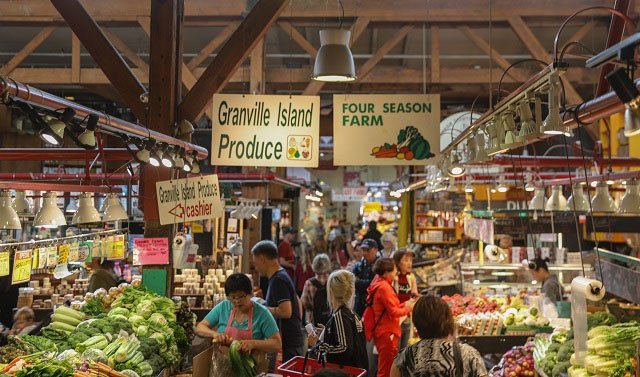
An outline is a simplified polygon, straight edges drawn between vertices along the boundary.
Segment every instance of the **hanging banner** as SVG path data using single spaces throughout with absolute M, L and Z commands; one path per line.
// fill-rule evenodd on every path
M 169 263 L 169 247 L 168 238 L 134 238 L 133 263 L 135 265 L 163 265 Z
M 440 150 L 440 96 L 436 94 L 374 95 L 350 95 L 340 94 L 333 96 L 334 165 L 416 165 L 435 164 Z
M 317 167 L 319 152 L 320 96 L 259 95 L 217 94 L 213 96 L 212 142 L 211 165 L 286 167 Z
M 360 202 L 366 197 L 368 190 L 366 187 L 344 187 L 341 189 L 332 189 L 332 202 Z
M 69 254 L 68 258 L 70 262 L 77 262 L 79 259 L 78 255 L 79 251 L 79 246 L 78 242 L 74 242 L 70 244 Z
M 161 225 L 179 223 L 191 221 L 217 218 L 222 216 L 224 211 L 220 197 L 220 191 L 217 175 L 207 175 L 199 177 L 157 182 L 156 184 L 158 208 Z
M 0 252 L 0 276 L 6 276 L 10 274 L 10 252 L 6 251 L 2 251 L 4 252 Z
M 68 244 L 61 244 L 58 249 L 59 251 L 58 256 L 58 260 L 57 265 L 63 264 L 67 264 L 69 260 L 69 255 L 70 245 Z
M 25 251 L 15 251 L 14 262 L 12 277 L 12 284 L 17 284 L 29 281 L 31 276 L 32 254 L 30 249 Z
M 32 250 L 32 270 L 35 269 L 39 268 L 39 250 L 40 249 L 36 248 Z
M 57 246 L 52 246 L 44 249 L 48 250 L 47 251 L 47 258 L 46 267 L 54 267 L 57 265 L 58 257 L 58 253 Z

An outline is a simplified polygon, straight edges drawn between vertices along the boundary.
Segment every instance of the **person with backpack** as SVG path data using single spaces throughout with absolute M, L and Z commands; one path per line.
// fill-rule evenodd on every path
M 327 298 L 327 292 L 326 285 L 329 274 L 332 270 L 331 266 L 331 262 L 329 258 L 326 254 L 320 253 L 313 259 L 312 266 L 315 276 L 306 281 L 303 290 L 301 298 L 305 312 L 306 321 L 314 325 L 325 325 L 329 319 L 331 312 Z
M 445 301 L 438 297 L 431 295 L 419 298 L 413 309 L 413 322 L 421 340 L 418 343 L 408 346 L 399 353 L 395 359 L 390 372 L 390 377 L 416 377 L 431 376 L 454 377 L 484 377 L 488 375 L 482 358 L 479 352 L 471 346 L 462 344 L 455 340 L 454 333 L 455 323 L 450 309 Z
M 350 366 L 363 369 L 368 369 L 368 360 L 364 330 L 364 325 L 352 308 L 352 300 L 355 288 L 355 276 L 347 270 L 338 270 L 331 273 L 328 279 L 326 290 L 330 307 L 332 311 L 330 318 L 320 335 L 310 334 L 307 340 L 311 348 L 315 347 L 320 353 L 325 355 L 328 362 L 342 366 Z
M 400 318 L 410 314 L 414 304 L 413 298 L 401 304 L 393 287 L 393 283 L 397 274 L 397 269 L 394 260 L 390 258 L 379 258 L 374 265 L 373 270 L 376 275 L 368 289 L 367 304 L 363 317 L 367 341 L 372 340 L 378 352 L 377 377 L 388 377 L 394 357 L 398 354 L 398 344 L 401 334 Z

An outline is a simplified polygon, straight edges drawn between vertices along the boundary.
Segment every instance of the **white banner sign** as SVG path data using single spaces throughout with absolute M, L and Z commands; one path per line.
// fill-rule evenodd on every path
M 423 165 L 435 162 L 440 149 L 440 98 L 438 94 L 418 95 L 348 95 L 340 94 L 333 96 L 334 165 Z
M 211 156 L 213 165 L 242 166 L 294 167 L 318 167 L 319 146 L 320 96 L 253 95 L 217 94 L 213 98 L 212 151 Z
M 219 185 L 217 175 L 207 175 L 199 177 L 157 182 L 156 184 L 157 198 L 160 221 L 161 225 L 216 218 L 222 216 L 224 210 L 221 202 Z
M 332 201 L 337 202 L 358 202 L 362 201 L 365 196 L 366 198 L 367 191 L 368 191 L 366 187 L 344 187 L 341 189 L 332 189 Z

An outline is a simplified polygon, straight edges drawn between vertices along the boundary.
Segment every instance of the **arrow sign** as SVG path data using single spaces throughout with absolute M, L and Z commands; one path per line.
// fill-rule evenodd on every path
M 178 204 L 170 210 L 169 209 L 169 213 L 177 217 L 182 218 L 184 214 L 184 210 L 182 206 L 182 204 Z

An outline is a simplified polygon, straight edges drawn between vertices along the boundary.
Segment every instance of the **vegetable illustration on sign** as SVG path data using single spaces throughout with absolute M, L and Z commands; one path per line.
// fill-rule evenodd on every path
M 372 149 L 371 155 L 377 158 L 395 158 L 401 160 L 421 160 L 430 158 L 436 156 L 431 151 L 429 142 L 421 135 L 417 128 L 413 126 L 408 126 L 398 132 L 397 143 L 392 144 L 386 143 L 381 146 L 377 146 Z

